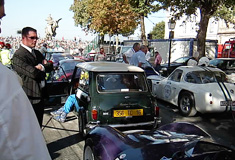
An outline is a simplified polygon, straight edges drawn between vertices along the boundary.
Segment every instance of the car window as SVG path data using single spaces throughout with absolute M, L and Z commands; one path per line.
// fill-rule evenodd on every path
M 145 78 L 144 78 L 143 74 L 133 73 L 127 74 L 119 73 L 113 74 L 107 73 L 103 73 L 105 74 L 98 74 L 97 77 L 97 87 L 99 92 L 140 92 L 147 91 L 147 86 L 145 82 Z
M 220 72 L 216 72 L 200 71 L 195 71 L 187 73 L 185 77 L 185 81 L 186 81 L 190 83 L 202 84 L 211 83 L 223 82 L 227 82 L 226 77 L 226 75 L 224 73 Z
M 190 58 L 188 57 L 182 57 L 178 59 L 177 58 L 174 62 L 173 60 L 173 63 L 186 63 L 186 61 Z
M 194 72 L 190 72 L 186 74 L 185 79 L 186 82 L 199 84 L 203 83 L 201 81 L 200 75 L 199 77 L 199 74 L 195 74 Z
M 170 75 L 168 79 L 176 82 L 180 82 L 180 81 L 183 71 L 178 69 L 176 70 Z
M 84 70 L 82 70 L 80 71 L 81 75 L 80 73 L 79 86 L 79 88 L 83 91 L 87 93 L 89 93 L 89 72 Z

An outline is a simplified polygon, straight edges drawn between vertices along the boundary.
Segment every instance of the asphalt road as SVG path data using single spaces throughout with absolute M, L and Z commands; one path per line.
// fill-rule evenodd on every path
M 76 159 L 78 160 L 82 160 L 83 154 L 84 140 L 79 136 L 78 127 L 78 120 L 76 116 L 72 112 L 68 114 L 67 121 L 64 123 L 60 123 L 52 119 L 48 122 L 51 117 L 49 113 L 54 110 L 59 108 L 60 106 L 51 106 L 46 108 L 45 112 L 43 125 L 45 126 L 43 130 L 43 134 L 49 150 L 52 159 L 59 160 L 72 160 Z M 202 115 L 200 114 L 194 117 L 182 117 L 179 113 L 177 108 L 167 103 L 162 101 L 157 101 L 160 108 L 160 115 L 162 118 L 162 125 L 176 121 L 181 122 L 190 122 L 195 124 L 199 126 L 210 134 L 215 141 L 219 143 L 230 147 L 235 149 L 235 123 L 232 119 L 232 116 L 229 114 L 222 114 L 224 113 L 216 114 L 208 114 Z
M 50 120 L 51 117 L 49 113 L 54 110 L 59 108 L 61 106 L 50 106 L 45 109 L 43 124 L 45 126 L 43 129 L 43 134 L 49 151 L 52 159 L 57 160 L 82 160 L 84 142 L 79 135 L 78 128 L 78 120 L 77 118 L 72 112 L 68 114 L 67 118 L 65 123 L 60 123 L 53 119 Z

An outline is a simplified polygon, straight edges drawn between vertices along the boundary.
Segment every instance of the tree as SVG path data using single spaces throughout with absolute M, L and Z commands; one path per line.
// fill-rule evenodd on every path
M 158 23 L 154 26 L 154 27 L 152 31 L 149 33 L 152 34 L 152 38 L 155 39 L 164 39 L 165 31 L 165 23 L 166 22 L 162 21 Z
M 208 24 L 210 18 L 214 16 L 218 18 L 221 18 L 225 20 L 225 22 L 235 23 L 234 14 L 235 13 L 234 0 L 157 0 L 160 7 L 166 10 L 169 10 L 172 15 L 176 20 L 183 16 L 184 15 L 189 16 L 193 15 L 197 15 L 197 10 L 198 8 L 200 12 L 200 16 L 199 29 L 197 35 L 197 49 L 199 53 L 200 57 L 205 56 L 205 43 Z
M 115 35 L 121 34 L 126 35 L 133 34 L 138 24 L 138 15 L 134 12 L 133 11 L 131 5 L 129 4 L 129 0 L 74 0 L 74 4 L 72 5 L 70 9 L 74 12 L 74 15 L 75 25 L 79 25 L 87 31 L 90 30 L 97 32 L 101 35 L 107 34 L 112 35 L 117 34 Z
M 146 45 L 148 44 L 146 36 L 145 29 L 144 17 L 147 17 L 150 13 L 155 12 L 159 10 L 159 6 L 154 2 L 157 0 L 130 0 L 130 3 L 134 10 L 139 16 L 140 21 L 141 33 L 141 39 L 143 44 Z

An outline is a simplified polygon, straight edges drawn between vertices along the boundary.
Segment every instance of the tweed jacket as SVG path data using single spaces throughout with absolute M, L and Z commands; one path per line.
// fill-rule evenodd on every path
M 34 67 L 40 63 L 41 65 L 42 63 L 44 58 L 40 51 L 36 50 L 34 52 L 36 56 L 36 57 L 26 49 L 24 47 L 20 46 L 20 47 L 14 54 L 12 60 L 12 64 L 13 68 L 18 74 L 22 79 L 23 83 L 23 86 L 22 86 L 25 92 L 32 104 L 39 103 L 42 98 L 42 88 L 40 88 L 40 85 L 41 81 L 45 80 L 46 74 L 45 72 L 38 70 L 38 69 Z

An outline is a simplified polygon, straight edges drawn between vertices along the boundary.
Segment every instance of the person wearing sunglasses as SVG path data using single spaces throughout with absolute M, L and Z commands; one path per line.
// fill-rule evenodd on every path
M 29 27 L 24 27 L 21 32 L 22 36 L 22 40 L 21 44 L 19 48 L 14 54 L 12 60 L 12 66 L 13 68 L 23 80 L 23 86 L 22 86 L 32 105 L 39 122 L 40 126 L 42 126 L 44 110 L 44 100 L 43 100 L 46 94 L 46 89 L 45 85 L 46 81 L 45 82 L 46 73 L 51 71 L 53 67 L 49 63 L 47 64 L 46 65 L 45 60 L 41 52 L 35 49 L 38 37 L 37 36 L 37 30 L 33 28 Z
M 36 160 L 40 159 L 45 160 L 52 160 L 49 153 L 42 133 L 32 106 L 21 85 L 16 74 L 11 70 L 5 66 L 0 62 L 0 89 L 2 93 L 0 95 L 0 152 L 0 160 L 11 160 L 15 159 L 22 160 Z M 0 19 L 5 16 L 4 4 L 4 0 L 0 0 Z

